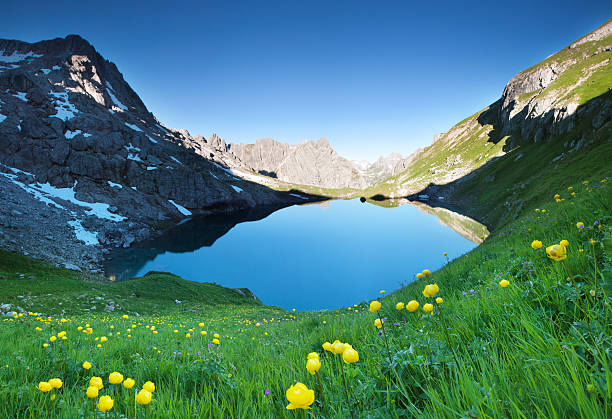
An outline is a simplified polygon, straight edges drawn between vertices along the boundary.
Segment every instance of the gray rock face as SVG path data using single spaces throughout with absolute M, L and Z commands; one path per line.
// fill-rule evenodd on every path
M 565 50 L 550 57 L 541 63 L 514 76 L 506 85 L 501 99 L 494 105 L 498 114 L 499 136 L 506 136 L 518 131 L 523 138 L 535 138 L 536 142 L 549 137 L 567 132 L 574 127 L 574 115 L 583 99 L 580 94 L 573 94 L 572 91 L 589 82 L 592 75 L 602 71 L 609 71 L 609 64 L 612 57 L 612 19 L 594 31 L 568 46 Z M 565 74 L 570 70 L 577 72 L 578 76 Z M 602 46 L 595 48 L 593 42 L 601 42 Z M 563 83 L 554 83 L 558 80 Z
M 76 35 L 31 44 L 13 40 L 0 40 L 0 191 L 3 197 L 20 196 L 12 205 L 0 210 L 0 246 L 31 254 L 58 263 L 62 262 L 81 267 L 91 267 L 106 248 L 128 246 L 157 232 L 161 225 L 169 225 L 189 216 L 269 205 L 290 205 L 304 200 L 243 179 L 233 173 L 231 168 L 243 165 L 227 151 L 225 142 L 214 135 L 209 141 L 200 136 L 191 137 L 188 132 L 165 128 L 147 109 L 138 96 L 125 81 L 115 65 L 102 57 L 87 41 Z M 57 246 L 40 247 L 40 238 L 49 234 Z M 5 209 L 23 214 L 21 218 L 11 218 Z M 82 258 L 83 254 L 91 255 L 92 261 Z
M 305 185 L 311 185 L 330 188 L 362 188 L 367 186 L 367 182 L 352 163 L 346 159 L 338 155 L 325 138 L 315 141 L 305 141 L 297 145 L 284 143 L 268 138 L 259 140 L 254 144 L 233 144 L 228 145 L 228 151 L 255 171 L 287 182 Z

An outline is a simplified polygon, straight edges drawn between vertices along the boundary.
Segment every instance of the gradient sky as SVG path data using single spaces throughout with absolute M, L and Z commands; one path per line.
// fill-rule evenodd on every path
M 431 143 L 433 135 L 443 131 L 499 98 L 507 81 L 518 72 L 538 62 L 612 18 L 612 1 L 556 1 L 470 2 L 370 2 L 292 1 L 264 2 L 148 1 L 143 3 L 124 1 L 81 1 L 9 2 L 2 5 L 0 37 L 32 42 L 76 33 L 89 40 L 104 57 L 114 62 L 151 111 L 167 126 L 187 129 L 193 134 L 214 132 L 231 142 L 252 142 L 265 136 L 292 143 L 325 137 L 340 154 L 348 158 L 373 160 L 380 155 L 396 151 L 406 154 Z

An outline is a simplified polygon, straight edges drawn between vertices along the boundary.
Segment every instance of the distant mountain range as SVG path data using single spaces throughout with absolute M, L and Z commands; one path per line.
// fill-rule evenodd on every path
M 4 199 L 0 210 L 0 246 L 57 263 L 67 263 L 75 267 L 96 267 L 109 248 L 130 246 L 189 217 L 251 208 L 278 207 L 336 196 L 349 197 L 363 195 L 377 199 L 406 197 L 426 201 L 432 205 L 454 207 L 492 223 L 519 211 L 525 203 L 517 197 L 513 183 L 526 183 L 536 164 L 556 166 L 612 141 L 612 20 L 596 30 L 508 81 L 501 99 L 457 124 L 447 132 L 435 136 L 432 144 L 405 157 L 395 152 L 372 163 L 348 160 L 338 155 L 325 138 L 292 145 L 266 138 L 249 145 L 228 142 L 213 133 L 209 138 L 166 127 L 150 112 L 113 63 L 103 58 L 90 43 L 76 35 L 34 43 L 0 39 L 0 193 Z M 475 209 L 491 198 L 490 190 L 496 190 L 495 199 L 505 203 L 499 212 Z

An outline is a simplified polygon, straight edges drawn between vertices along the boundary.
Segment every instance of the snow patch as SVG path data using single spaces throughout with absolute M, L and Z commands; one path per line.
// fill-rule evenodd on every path
M 0 54 L 0 62 L 9 63 L 14 63 L 22 61 L 28 59 L 41 57 L 44 55 L 35 54 L 31 51 L 25 54 L 16 52 L 14 52 L 10 55 L 5 55 L 5 51 L 1 49 Z
M 137 126 L 136 125 L 125 122 L 125 125 L 132 129 L 136 131 L 142 132 L 144 131 Z
M 152 136 L 147 135 L 147 137 L 151 142 L 156 144 L 157 143 L 159 142 L 151 137 Z
M 52 92 L 49 94 L 55 98 L 55 108 L 58 113 L 54 116 L 63 120 L 64 121 L 73 118 L 78 111 L 74 105 L 69 101 L 67 92 Z
M 57 188 L 52 186 L 48 183 L 42 184 L 37 183 L 34 188 L 47 195 L 54 198 L 58 198 L 72 203 L 79 206 L 89 208 L 86 212 L 89 215 L 93 215 L 99 218 L 114 221 L 121 221 L 126 219 L 126 217 L 111 213 L 108 209 L 111 205 L 103 203 L 90 203 L 76 199 L 75 194 L 75 187 L 78 185 L 77 184 L 77 180 L 72 188 Z
M 234 185 L 230 185 L 235 191 L 239 193 L 243 191 L 243 189 Z
M 75 235 L 77 239 L 83 241 L 87 245 L 98 245 L 99 243 L 97 236 L 97 233 L 93 232 L 93 233 L 88 231 L 84 228 L 79 220 L 74 220 L 66 222 L 74 229 Z
M 139 162 L 143 162 L 142 158 L 141 160 L 138 154 L 128 153 L 127 159 Z
M 182 165 L 182 164 L 179 160 L 172 156 L 169 156 L 170 158 L 171 159 L 177 163 Z
M 111 181 L 107 181 L 108 185 L 111 187 L 113 187 L 121 189 L 124 187 L 120 184 L 115 183 Z
M 190 216 L 192 215 L 191 211 L 188 210 L 182 206 L 176 203 L 172 200 L 169 200 L 170 203 L 175 206 L 180 213 L 186 216 Z
M 147 171 L 157 170 L 159 168 L 154 166 L 149 166 L 145 169 L 147 169 Z
M 47 75 L 53 70 L 47 69 L 41 69 L 42 72 L 46 75 Z
M 211 163 L 235 179 L 237 179 L 237 178 L 232 170 L 224 167 L 217 163 L 213 161 Z
M 2 114 L 0 114 L 0 123 L 1 123 L 8 117 Z
M 289 195 L 303 199 L 309 199 L 307 198 L 302 196 L 294 193 L 290 193 Z
M 80 134 L 81 134 L 85 137 L 89 137 L 93 135 L 92 134 L 86 133 L 84 133 L 80 130 L 73 131 L 67 130 L 65 134 L 64 135 L 67 139 L 71 139 Z
M 123 103 L 119 101 L 115 95 L 113 94 L 112 90 L 114 90 L 108 81 L 106 81 L 107 88 L 106 90 L 114 104 L 122 110 L 127 111 L 128 109 Z
M 52 70 L 56 71 L 61 69 L 60 68 L 60 67 L 56 65 L 55 64 L 52 68 Z
M 29 102 L 28 101 L 26 97 L 26 93 L 20 92 L 18 92 L 11 95 L 20 99 L 25 102 Z

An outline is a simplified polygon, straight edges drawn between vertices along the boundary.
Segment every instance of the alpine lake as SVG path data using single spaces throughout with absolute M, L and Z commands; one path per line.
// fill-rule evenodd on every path
M 424 269 L 437 270 L 449 259 L 459 257 L 477 246 L 488 234 L 486 227 L 469 218 L 442 208 L 400 201 L 373 204 L 354 199 L 325 201 L 276 209 L 259 209 L 188 219 L 172 228 L 161 236 L 126 249 L 118 249 L 110 254 L 105 266 L 106 275 L 114 280 L 124 280 L 154 271 L 170 272 L 192 281 L 213 283 L 232 288 L 248 288 L 265 304 L 278 306 L 290 310 L 320 310 L 351 306 L 378 296 L 380 290 L 391 292 L 414 280 L 416 274 Z

